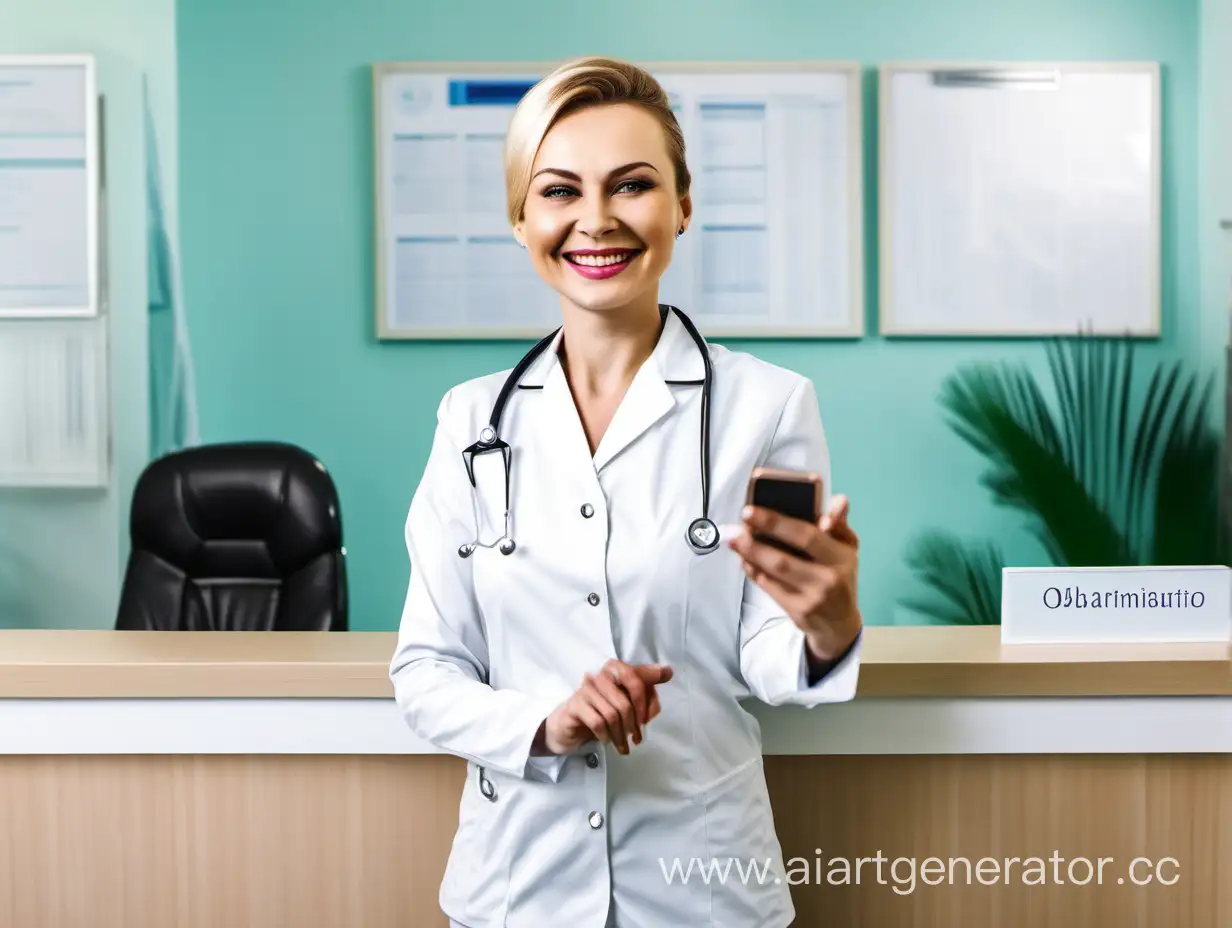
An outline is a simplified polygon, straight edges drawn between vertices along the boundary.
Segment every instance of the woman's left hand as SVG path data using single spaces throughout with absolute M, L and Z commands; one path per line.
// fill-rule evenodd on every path
M 727 543 L 743 560 L 745 571 L 753 581 L 775 599 L 805 635 L 811 655 L 818 663 L 834 660 L 850 646 L 863 626 L 857 598 L 858 538 L 848 523 L 849 500 L 843 495 L 835 495 L 819 525 L 787 517 L 766 508 L 746 507 L 742 514 L 744 529 Z M 782 551 L 771 545 L 754 540 L 753 533 L 774 538 L 808 554 L 811 560 Z

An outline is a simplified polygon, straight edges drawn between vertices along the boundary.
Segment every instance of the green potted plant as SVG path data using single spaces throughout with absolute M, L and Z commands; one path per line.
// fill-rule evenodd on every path
M 1135 342 L 1131 338 L 1101 339 L 1084 333 L 1072 339 L 1053 338 L 1046 344 L 1054 403 L 1050 403 L 1032 373 L 1022 364 L 980 363 L 959 369 L 945 381 L 940 398 L 950 428 L 988 462 L 981 480 L 997 504 L 1021 512 L 1052 563 L 1058 566 L 1196 565 L 1228 564 L 1228 545 L 1220 516 L 1222 439 L 1211 423 L 1212 380 L 1203 384 L 1179 362 L 1158 362 L 1149 372 L 1141 397 L 1134 373 Z M 902 604 L 938 622 L 958 624 L 999 624 L 1002 554 L 994 541 L 966 541 L 945 530 L 931 529 L 914 537 L 906 559 L 920 586 Z

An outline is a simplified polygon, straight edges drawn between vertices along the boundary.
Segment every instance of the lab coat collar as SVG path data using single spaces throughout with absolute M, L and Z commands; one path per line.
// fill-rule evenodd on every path
M 699 389 L 706 373 L 704 363 L 698 347 L 676 314 L 668 309 L 662 332 L 653 352 L 634 377 L 593 457 L 594 469 L 600 470 L 674 408 L 676 391 Z M 563 334 L 563 330 L 557 332 L 549 346 L 532 364 L 519 383 L 522 389 L 543 389 L 545 410 L 554 420 L 557 415 L 570 417 L 570 432 L 576 422 L 577 440 L 586 443 L 577 410 L 561 366 L 558 353 Z
M 662 333 L 651 356 L 643 367 L 653 365 L 660 379 L 669 384 L 696 382 L 699 387 L 705 375 L 704 363 L 699 350 L 689 333 L 674 312 L 665 308 L 666 317 Z M 559 329 L 555 334 L 550 344 L 536 359 L 521 378 L 518 384 L 525 389 L 539 389 L 546 385 L 550 372 L 559 365 L 559 350 L 563 335 L 563 329 Z
M 668 309 L 663 333 L 650 360 L 656 364 L 663 380 L 670 384 L 681 383 L 701 385 L 705 375 L 705 366 L 701 351 L 676 313 Z M 710 346 L 706 345 L 707 353 Z

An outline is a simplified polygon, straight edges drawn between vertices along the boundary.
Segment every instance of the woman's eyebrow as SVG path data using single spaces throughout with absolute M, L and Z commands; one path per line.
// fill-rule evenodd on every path
M 537 177 L 542 174 L 550 173 L 577 182 L 581 182 L 581 177 L 573 172 L 558 168 L 547 167 L 537 171 L 533 177 Z M 657 172 L 653 165 L 644 161 L 637 161 L 623 165 L 609 172 L 608 177 L 616 176 L 640 167 L 646 167 Z

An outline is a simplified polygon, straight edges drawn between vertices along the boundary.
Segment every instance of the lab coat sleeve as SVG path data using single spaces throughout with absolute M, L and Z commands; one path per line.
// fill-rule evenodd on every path
M 459 557 L 458 545 L 475 537 L 474 506 L 459 443 L 451 435 L 450 424 L 460 419 L 450 406 L 457 401 L 450 390 L 440 404 L 433 443 L 423 477 L 413 497 L 405 525 L 405 537 L 411 569 L 396 645 L 389 671 L 398 708 L 413 733 L 439 749 L 515 777 L 557 781 L 565 757 L 531 757 L 531 744 L 540 726 L 557 705 L 557 700 L 490 686 L 486 630 L 472 586 L 472 559 Z
M 851 700 L 856 693 L 863 636 L 858 639 L 848 653 L 812 687 L 807 682 L 804 634 L 770 595 L 750 579 L 745 579 L 740 624 L 740 658 L 742 674 L 749 689 L 757 698 L 771 705 L 791 704 L 809 706 Z M 827 509 L 831 492 L 829 456 L 816 393 L 811 381 L 802 377 L 788 397 L 775 430 L 765 466 L 814 471 L 823 479 L 823 512 Z

